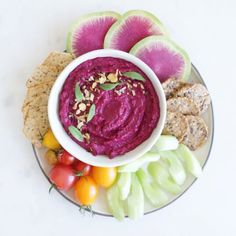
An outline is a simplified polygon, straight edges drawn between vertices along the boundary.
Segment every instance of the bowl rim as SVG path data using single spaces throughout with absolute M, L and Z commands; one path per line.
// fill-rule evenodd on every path
M 166 114 L 166 100 L 165 95 L 163 89 L 159 80 L 151 68 L 138 58 L 133 55 L 127 53 L 122 51 L 110 49 L 101 49 L 89 52 L 75 59 L 68 65 L 64 69 L 60 74 L 54 84 L 52 88 L 49 96 L 48 105 L 48 114 L 50 126 L 55 136 L 63 148 L 69 152 L 78 159 L 82 161 L 95 166 L 106 167 L 115 167 L 127 164 L 137 159 L 150 150 L 160 136 L 164 126 Z M 119 58 L 128 61 L 132 63 L 142 70 L 147 76 L 150 80 L 157 94 L 159 101 L 160 112 L 160 116 L 157 125 L 153 130 L 149 138 L 143 142 L 134 149 L 124 154 L 111 159 L 104 155 L 100 155 L 94 156 L 89 152 L 72 140 L 71 138 L 64 129 L 60 121 L 58 110 L 58 105 L 60 93 L 62 87 L 68 76 L 77 66 L 86 61 L 92 59 L 99 57 L 110 57 Z

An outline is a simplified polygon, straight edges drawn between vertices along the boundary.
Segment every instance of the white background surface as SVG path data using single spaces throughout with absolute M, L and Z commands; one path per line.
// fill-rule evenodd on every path
M 174 236 L 225 235 L 229 236 L 236 235 L 235 213 L 236 209 L 236 174 L 235 137 L 236 129 L 235 125 L 236 117 L 235 105 L 236 81 L 235 71 L 236 67 L 236 3 L 232 0 L 200 0 L 196 1 L 184 0 L 161 1 L 155 0 L 136 1 L 130 0 L 108 1 L 76 0 L 50 1 L 46 0 L 34 1 L 0 0 L 0 115 L 0 142 L 1 146 L 0 183 L 0 236 L 16 235 L 20 236 L 37 235 L 123 235 L 149 235 Z M 215 114 L 215 138 L 212 153 L 203 175 L 186 194 L 173 204 L 160 211 L 145 217 L 137 222 L 126 220 L 120 223 L 110 218 L 81 216 L 78 209 L 65 200 L 54 191 L 48 196 L 49 184 L 42 174 L 34 158 L 30 144 L 22 134 L 22 118 L 20 110 L 25 93 L 24 83 L 33 70 L 51 50 L 64 50 L 67 30 L 70 24 L 80 15 L 88 12 L 104 10 L 115 10 L 121 12 L 136 8 L 150 10 L 160 18 L 169 29 L 174 40 L 187 50 L 192 60 L 203 76 L 212 96 Z

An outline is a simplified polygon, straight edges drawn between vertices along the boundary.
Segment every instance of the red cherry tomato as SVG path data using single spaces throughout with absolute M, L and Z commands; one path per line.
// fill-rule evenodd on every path
M 78 160 L 74 163 L 73 167 L 75 170 L 77 174 L 77 176 L 81 175 L 82 176 L 87 176 L 89 175 L 91 170 L 91 166 L 90 165 Z
M 75 157 L 73 156 L 65 150 L 61 151 L 58 153 L 58 161 L 63 164 L 65 165 L 69 165 L 73 164 L 74 160 L 75 162 Z
M 49 174 L 50 178 L 50 179 L 52 182 L 58 189 L 66 191 L 68 190 L 74 185 L 77 178 L 72 167 L 60 164 L 56 164 L 51 170 Z

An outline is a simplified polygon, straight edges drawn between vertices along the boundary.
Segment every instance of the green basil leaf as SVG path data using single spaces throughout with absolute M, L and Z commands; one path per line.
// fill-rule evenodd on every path
M 100 88 L 107 91 L 109 90 L 112 90 L 117 87 L 120 83 L 104 83 L 106 84 L 102 84 L 101 83 Z
M 84 96 L 80 89 L 80 86 L 78 82 L 75 87 L 75 96 L 77 101 L 80 102 L 83 100 Z
M 87 119 L 87 121 L 88 123 L 91 119 L 92 121 L 93 116 L 94 118 L 96 108 L 94 103 L 90 108 Z
M 145 81 L 145 80 L 142 75 L 136 72 L 124 72 L 123 75 L 132 79 L 141 81 Z
M 82 133 L 74 126 L 69 126 L 68 128 L 73 137 L 77 139 L 78 141 L 83 142 L 84 139 Z

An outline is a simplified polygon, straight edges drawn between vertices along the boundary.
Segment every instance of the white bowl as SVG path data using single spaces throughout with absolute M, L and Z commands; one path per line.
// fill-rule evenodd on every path
M 108 49 L 102 49 L 87 53 L 77 58 L 68 65 L 61 73 L 58 77 L 52 88 L 49 98 L 48 105 L 48 113 L 50 126 L 55 136 L 63 148 L 80 160 L 86 163 L 96 166 L 107 167 L 111 167 L 123 165 L 133 161 L 137 159 L 150 150 L 155 143 L 159 137 L 163 129 L 166 115 L 166 102 L 165 95 L 160 82 L 154 72 L 146 64 L 136 57 L 130 54 L 121 51 Z M 93 156 L 90 152 L 87 151 L 71 139 L 64 129 L 60 121 L 59 116 L 58 108 L 59 100 L 59 96 L 63 85 L 69 74 L 80 64 L 86 61 L 98 57 L 110 57 L 119 58 L 123 59 L 132 63 L 141 69 L 148 77 L 151 81 L 154 87 L 159 99 L 160 115 L 158 123 L 156 127 L 153 131 L 150 137 L 134 149 L 124 154 L 111 159 L 104 155 Z

